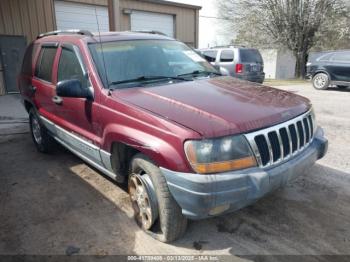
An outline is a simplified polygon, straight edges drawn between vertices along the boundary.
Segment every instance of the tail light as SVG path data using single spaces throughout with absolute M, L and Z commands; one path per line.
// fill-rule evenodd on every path
M 238 73 L 242 73 L 243 71 L 243 64 L 236 64 L 235 72 Z

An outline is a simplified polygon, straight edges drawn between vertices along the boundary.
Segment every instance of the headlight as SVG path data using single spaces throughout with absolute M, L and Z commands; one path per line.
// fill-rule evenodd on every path
M 184 147 L 187 158 L 194 170 L 198 173 L 205 174 L 223 172 L 247 168 L 257 166 L 256 160 L 252 153 L 249 145 L 245 138 L 239 135 L 240 136 L 232 136 L 215 139 L 186 141 Z

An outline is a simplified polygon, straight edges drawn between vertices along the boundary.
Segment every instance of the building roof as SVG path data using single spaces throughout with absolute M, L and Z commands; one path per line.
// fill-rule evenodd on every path
M 186 8 L 199 10 L 202 9 L 202 6 L 186 4 L 185 3 L 175 2 L 164 0 L 140 0 L 140 1 L 152 3 L 166 5 L 181 7 Z

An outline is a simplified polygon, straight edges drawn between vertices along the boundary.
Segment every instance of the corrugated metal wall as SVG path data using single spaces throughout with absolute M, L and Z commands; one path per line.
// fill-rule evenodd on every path
M 53 7 L 53 0 L 0 0 L 0 34 L 17 35 L 25 35 L 28 41 L 34 40 L 36 36 L 42 32 L 51 31 L 55 28 L 55 19 Z
M 28 41 L 35 39 L 37 35 L 43 32 L 51 31 L 56 29 L 56 23 L 53 0 L 0 0 L 0 34 L 19 35 L 25 35 Z M 133 0 L 120 0 L 120 25 L 116 30 L 130 30 L 130 16 L 123 13 L 123 9 L 128 9 L 173 14 L 175 17 L 176 38 L 193 45 L 197 44 L 197 26 L 198 10 L 169 5 L 165 5 L 143 1 Z M 100 5 L 104 6 L 108 6 L 108 0 L 69 0 L 72 2 L 76 2 Z
M 160 13 L 171 14 L 175 16 L 175 38 L 193 46 L 197 46 L 197 28 L 196 17 L 198 10 L 185 8 L 176 6 L 164 5 L 153 3 L 141 1 L 133 0 L 120 0 L 120 27 L 116 30 L 130 30 L 130 15 L 122 13 L 124 9 L 129 9 L 134 10 L 156 12 Z

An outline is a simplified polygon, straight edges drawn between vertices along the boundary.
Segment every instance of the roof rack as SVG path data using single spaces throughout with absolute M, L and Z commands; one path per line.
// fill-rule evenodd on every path
M 136 31 L 132 31 L 130 32 L 139 33 L 143 33 L 152 34 L 156 34 L 160 35 L 167 36 L 166 34 L 159 31 L 153 30 L 148 30 L 150 31 L 146 30 L 138 30 Z
M 240 47 L 245 48 L 248 46 L 242 45 L 238 45 L 240 44 L 234 45 L 236 44 L 232 44 L 230 45 L 226 45 L 216 46 L 210 47 L 211 49 L 214 48 L 235 48 Z
M 37 40 L 38 39 L 48 36 L 63 34 L 77 34 L 82 35 L 93 36 L 93 35 L 90 31 L 86 30 L 75 29 L 71 29 L 69 30 L 59 30 L 43 33 L 37 36 Z

